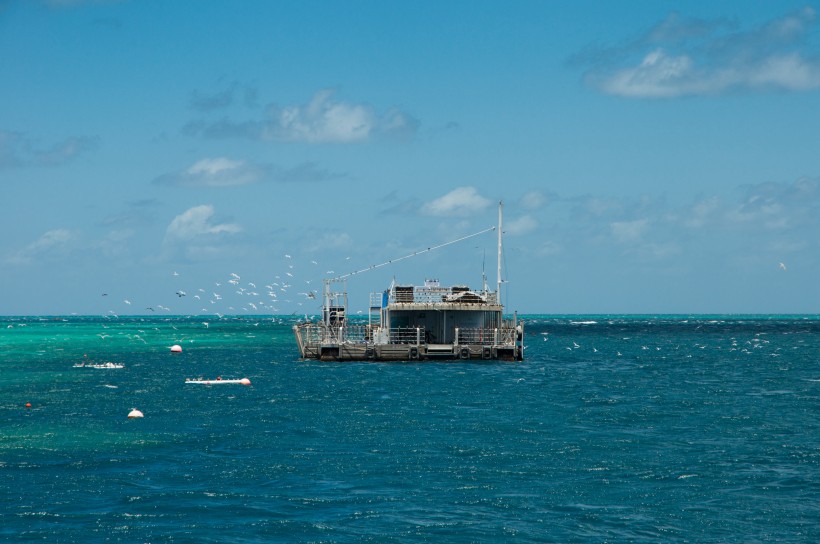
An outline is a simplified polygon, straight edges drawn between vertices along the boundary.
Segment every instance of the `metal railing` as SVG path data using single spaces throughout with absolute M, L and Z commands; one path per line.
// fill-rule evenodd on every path
M 426 335 L 426 329 L 422 327 L 395 327 L 382 332 L 381 327 L 368 325 L 348 324 L 337 326 L 329 326 L 324 323 L 304 323 L 295 327 L 297 333 L 300 337 L 302 343 L 308 345 L 329 345 L 349 343 L 360 344 L 372 344 L 386 337 L 388 344 L 415 345 L 423 345 L 427 344 Z M 501 328 L 455 328 L 453 344 L 461 345 L 465 344 L 482 345 L 514 345 L 516 340 L 516 329 L 512 326 L 512 322 L 505 321 Z M 379 334 L 384 332 L 388 334 Z
M 297 326 L 296 329 L 305 344 L 332 344 L 373 342 L 373 334 L 374 328 L 367 325 L 350 324 L 335 326 L 330 326 L 324 323 L 305 323 Z
M 396 327 L 389 329 L 389 344 L 399 344 L 420 345 L 426 343 L 426 332 L 424 327 Z
M 457 329 L 457 336 L 456 343 L 461 344 L 502 345 L 515 343 L 515 329 L 510 326 L 502 328 L 461 328 Z

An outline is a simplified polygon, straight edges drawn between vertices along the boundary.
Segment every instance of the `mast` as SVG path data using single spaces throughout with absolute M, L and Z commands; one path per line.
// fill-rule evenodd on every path
M 503 201 L 499 201 L 498 216 L 498 244 L 497 267 L 497 295 L 498 303 L 501 304 L 501 290 L 502 278 L 501 273 L 502 251 L 502 221 Z

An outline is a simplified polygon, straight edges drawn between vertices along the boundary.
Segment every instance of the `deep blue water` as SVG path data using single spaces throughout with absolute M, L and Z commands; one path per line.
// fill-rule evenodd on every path
M 325 363 L 298 360 L 289 319 L 245 318 L 210 320 L 206 327 L 201 318 L 0 318 L 0 540 L 12 542 L 802 542 L 820 542 L 820 316 L 525 316 L 527 345 L 524 363 Z M 251 378 L 252 386 L 184 384 L 185 377 Z M 123 362 L 123 369 L 74 368 L 82 360 Z M 126 418 L 132 407 L 145 413 L 142 419 Z M 172 343 L 183 346 L 182 354 L 169 353 Z

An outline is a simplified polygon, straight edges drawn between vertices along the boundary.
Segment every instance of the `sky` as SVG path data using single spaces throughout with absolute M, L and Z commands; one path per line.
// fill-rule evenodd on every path
M 314 314 L 320 311 L 322 279 L 365 269 L 346 280 L 350 312 L 366 312 L 371 293 L 436 278 L 444 285 L 497 286 L 497 233 L 486 230 L 498 224 L 498 202 L 503 202 L 502 300 L 508 312 L 523 314 L 818 314 L 820 304 L 820 4 L 813 2 L 531 1 L 202 1 L 0 0 L 0 302 L 1 315 L 145 315 Z

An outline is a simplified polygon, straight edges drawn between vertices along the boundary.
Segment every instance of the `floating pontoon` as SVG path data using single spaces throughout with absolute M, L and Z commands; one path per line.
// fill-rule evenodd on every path
M 371 294 L 368 319 L 347 319 L 346 277 L 368 269 L 325 281 L 322 321 L 297 324 L 293 327 L 301 358 L 328 361 L 477 360 L 523 361 L 523 325 L 514 313 L 512 319 L 504 319 L 501 298 L 501 226 L 502 208 L 499 204 L 498 246 L 499 259 L 497 291 L 489 291 L 485 280 L 481 289 L 474 290 L 465 285 L 442 287 L 437 280 L 425 280 L 424 285 L 392 285 L 386 291 Z M 494 227 L 462 239 L 493 230 Z

